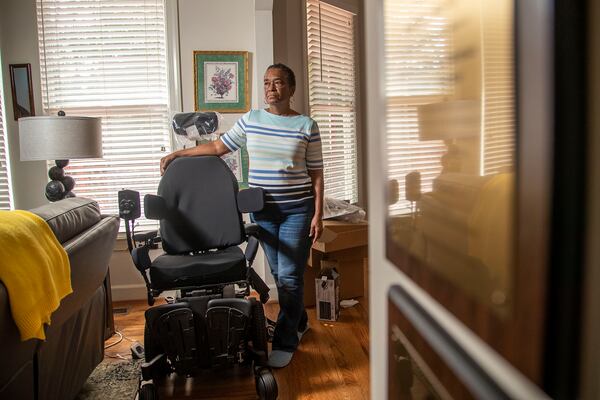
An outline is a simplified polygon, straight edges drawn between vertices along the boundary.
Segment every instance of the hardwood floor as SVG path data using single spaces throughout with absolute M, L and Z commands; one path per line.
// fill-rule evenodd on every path
M 369 399 L 369 346 L 367 304 L 363 298 L 359 298 L 360 303 L 353 307 L 341 310 L 340 319 L 335 322 L 320 321 L 316 319 L 314 307 L 307 309 L 311 328 L 305 335 L 289 366 L 282 369 L 274 370 L 279 390 L 279 399 L 284 400 L 300 399 L 305 400 L 346 400 Z M 249 368 L 238 368 L 219 371 L 203 371 L 193 378 L 171 377 L 160 383 L 160 399 L 256 399 L 253 375 Z M 121 357 L 131 359 L 130 348 L 133 341 L 143 342 L 144 318 L 143 313 L 148 306 L 144 301 L 114 303 L 114 309 L 125 308 L 127 313 L 114 313 L 116 330 L 123 334 L 124 340 L 106 350 L 106 357 L 117 362 Z M 269 318 L 275 319 L 278 311 L 278 303 L 268 303 L 264 309 Z M 107 341 L 107 345 L 116 341 L 119 337 L 115 335 Z

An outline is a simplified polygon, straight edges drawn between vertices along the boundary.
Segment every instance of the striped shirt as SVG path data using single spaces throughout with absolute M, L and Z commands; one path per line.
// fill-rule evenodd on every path
M 284 212 L 306 212 L 314 206 L 314 199 L 311 180 L 307 170 L 318 170 L 323 168 L 321 141 L 317 123 L 309 117 L 303 115 L 285 116 L 275 115 L 261 109 L 250 111 L 242 116 L 231 129 L 221 136 L 221 141 L 233 152 L 246 145 L 249 158 L 249 167 L 248 182 L 250 187 L 262 187 L 265 193 L 266 210 L 273 209 Z

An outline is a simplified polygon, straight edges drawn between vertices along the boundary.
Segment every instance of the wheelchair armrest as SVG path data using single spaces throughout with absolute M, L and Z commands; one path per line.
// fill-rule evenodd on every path
M 155 229 L 154 231 L 145 232 L 136 234 L 133 235 L 133 240 L 139 242 L 147 242 L 151 240 L 152 240 L 153 243 L 155 238 L 156 239 L 158 233 Z
M 165 200 L 161 196 L 148 194 L 144 196 L 144 212 L 145 216 L 149 219 L 158 220 L 166 218 L 168 210 Z
M 135 265 L 138 270 L 143 273 L 151 266 L 151 261 L 149 255 L 149 250 L 150 250 L 149 246 L 138 247 L 133 249 L 131 253 L 132 258 Z
M 254 236 L 250 236 L 248 239 L 245 251 L 245 257 L 248 262 L 248 266 L 252 265 L 256 255 L 259 243 L 258 239 Z
M 245 232 L 247 236 L 252 236 L 258 238 L 259 227 L 258 224 L 254 223 L 250 223 L 244 225 Z
M 259 295 L 261 303 L 265 304 L 269 299 L 269 291 L 270 291 L 268 286 L 261 277 L 257 274 L 255 270 L 249 267 L 248 272 L 248 279 L 250 284 L 256 291 Z
M 262 188 L 251 188 L 239 191 L 237 195 L 238 206 L 238 210 L 242 213 L 246 213 L 257 212 L 262 210 L 264 206 L 264 194 Z
M 150 249 L 158 249 L 158 244 L 163 240 L 158 235 L 158 231 L 154 230 L 155 231 L 144 232 L 135 234 L 132 236 L 133 240 L 136 244 L 139 243 L 146 247 Z

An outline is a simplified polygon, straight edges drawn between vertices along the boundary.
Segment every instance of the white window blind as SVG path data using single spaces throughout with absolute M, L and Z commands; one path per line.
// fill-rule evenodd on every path
M 43 103 L 45 113 L 53 116 L 61 109 L 70 115 L 102 117 L 103 145 L 103 159 L 71 160 L 66 172 L 76 179 L 75 193 L 79 196 L 92 198 L 98 201 L 104 213 L 118 213 L 117 192 L 123 188 L 139 191 L 142 198 L 146 193 L 155 193 L 160 178 L 159 159 L 170 149 L 169 130 L 169 111 L 164 0 L 37 0 Z M 149 223 L 140 218 L 141 225 Z
M 8 156 L 8 150 L 6 144 L 7 143 L 4 125 L 4 109 L 2 91 L 2 86 L 0 83 L 0 210 L 8 210 L 12 208 L 9 168 L 7 154 Z
M 440 158 L 448 150 L 441 140 L 419 141 L 417 106 L 424 104 L 438 102 L 445 96 L 452 94 L 453 87 L 452 80 L 453 71 L 451 59 L 451 29 L 447 18 L 440 14 L 444 0 L 385 0 L 384 7 L 385 65 L 386 75 L 385 79 L 387 100 L 386 119 L 388 166 L 388 179 L 397 181 L 399 189 L 399 201 L 389 207 L 391 215 L 411 212 L 411 205 L 405 196 L 405 176 L 415 170 L 421 174 L 421 192 L 431 191 L 433 179 L 440 174 L 442 167 Z
M 309 96 L 310 115 L 319 125 L 322 143 L 324 166 L 325 196 L 353 202 L 358 202 L 356 119 L 356 67 L 354 14 L 319 0 L 307 0 L 307 39 L 308 61 Z
M 514 66 L 513 2 L 509 1 L 482 2 L 482 59 L 484 100 L 483 117 L 484 127 L 483 144 L 482 171 L 483 175 L 495 174 L 514 165 L 515 141 L 515 115 Z

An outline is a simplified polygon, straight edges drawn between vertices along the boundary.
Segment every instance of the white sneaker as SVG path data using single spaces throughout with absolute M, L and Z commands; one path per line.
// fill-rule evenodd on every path
M 270 354 L 267 365 L 274 368 L 282 368 L 286 366 L 291 362 L 294 353 L 280 350 L 273 350 Z

